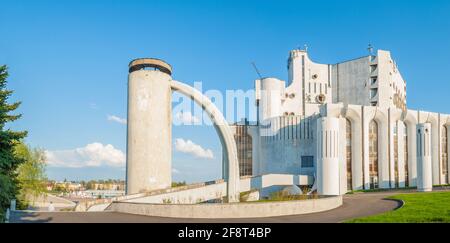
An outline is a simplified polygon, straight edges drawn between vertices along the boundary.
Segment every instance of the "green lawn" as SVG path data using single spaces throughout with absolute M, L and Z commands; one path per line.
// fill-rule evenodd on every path
M 401 194 L 389 197 L 390 198 L 403 200 L 405 203 L 401 209 L 377 215 L 345 221 L 351 223 L 373 223 L 371 222 L 380 223 L 384 222 L 391 223 L 405 223 L 428 222 L 450 222 L 450 192 L 433 192 L 429 193 L 421 193 Z

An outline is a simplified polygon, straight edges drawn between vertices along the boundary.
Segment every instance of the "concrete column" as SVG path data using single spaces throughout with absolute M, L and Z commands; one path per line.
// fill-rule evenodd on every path
M 366 119 L 365 118 L 362 124 L 363 126 L 362 130 L 363 134 L 362 144 L 363 148 L 362 147 L 363 153 L 363 166 L 362 170 L 363 182 L 363 189 L 370 189 L 370 185 L 369 166 L 370 161 L 369 154 L 369 123 L 371 122 Z
M 128 84 L 128 107 L 127 140 L 127 194 L 132 194 L 171 187 L 171 154 L 172 150 L 171 137 L 171 79 L 171 67 L 163 61 L 155 59 L 137 59 L 130 63 L 130 70 Z
M 362 141 L 362 136 L 361 123 L 352 122 L 352 173 L 353 177 L 352 179 L 353 185 L 353 189 L 355 190 L 359 190 L 363 189 L 363 163 L 362 152 L 363 148 Z
M 405 122 L 406 126 L 407 126 L 408 140 L 408 157 L 409 187 L 413 187 L 417 186 L 417 154 L 416 156 L 417 151 L 416 146 L 417 148 L 417 139 L 416 132 L 417 134 L 416 124 L 412 122 Z
M 399 181 L 399 187 L 401 188 L 405 187 L 405 169 L 404 171 L 405 166 L 405 162 L 406 162 L 404 154 L 405 153 L 404 148 L 405 145 L 404 140 L 404 135 L 405 137 L 404 130 L 404 123 L 402 122 L 397 122 L 398 126 L 398 161 Z
M 450 136 L 450 125 L 446 125 L 447 129 L 447 148 L 448 148 L 447 152 L 450 152 L 450 144 L 449 140 Z M 447 162 L 448 160 L 447 165 L 447 169 L 449 172 L 447 176 L 448 176 L 448 180 L 450 183 L 450 157 L 448 154 Z
M 319 119 L 317 122 L 317 139 L 318 137 L 317 146 L 317 190 L 320 195 L 340 195 L 339 164 L 339 118 L 333 118 L 325 117 Z
M 259 132 L 259 128 L 255 127 L 249 127 L 249 132 L 252 138 L 252 150 L 253 148 L 252 155 L 252 164 L 253 162 L 252 169 L 252 176 L 256 176 L 260 175 L 260 166 L 261 168 L 260 161 L 260 141 L 261 137 Z
M 347 165 L 346 146 L 346 142 L 343 142 L 339 143 L 339 149 L 338 153 L 339 159 L 339 164 L 340 176 L 339 174 L 340 182 L 340 192 L 346 192 L 350 190 L 351 189 L 347 187 Z M 339 118 L 339 131 L 346 131 L 346 119 L 344 118 Z M 346 132 L 341 132 L 338 137 L 339 141 L 346 141 Z
M 432 180 L 434 185 L 440 185 L 441 169 L 441 159 L 439 151 L 440 145 L 440 139 L 441 135 L 439 127 L 437 121 L 431 123 L 431 131 L 432 161 L 432 172 L 433 176 Z
M 425 191 L 431 191 L 433 183 L 432 180 L 432 166 L 431 135 L 431 123 L 422 123 L 417 125 L 417 190 L 422 192 Z
M 259 122 L 264 124 L 264 120 L 265 121 L 270 118 L 277 117 L 281 116 L 281 97 L 282 83 L 280 80 L 273 78 L 265 78 L 261 80 L 261 99 L 259 102 L 259 118 L 260 118 Z
M 387 121 L 385 119 L 378 121 L 377 119 L 378 127 L 378 167 L 379 171 L 378 175 L 379 179 L 379 188 L 390 188 L 391 181 L 390 180 L 390 165 L 388 148 L 389 148 L 391 140 L 389 135 L 387 131 L 390 127 Z

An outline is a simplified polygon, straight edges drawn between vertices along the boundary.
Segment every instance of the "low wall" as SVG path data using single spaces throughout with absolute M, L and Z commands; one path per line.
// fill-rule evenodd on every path
M 227 192 L 226 183 L 222 180 L 211 182 L 210 183 L 186 187 L 178 190 L 168 190 L 157 193 L 150 194 L 142 197 L 136 197 L 131 199 L 113 200 L 118 201 L 134 203 L 160 204 L 164 203 L 179 204 L 194 204 L 224 197 Z M 312 184 L 312 177 L 305 175 L 272 174 L 271 174 L 266 175 L 251 177 L 245 177 L 240 179 L 240 191 L 243 192 L 249 191 L 253 189 L 261 190 L 273 186 L 305 185 L 309 185 Z
M 109 208 L 112 211 L 124 213 L 152 216 L 179 218 L 255 218 L 303 214 L 320 212 L 330 210 L 338 207 L 342 205 L 342 196 L 336 196 L 327 198 L 291 201 L 265 202 L 227 203 L 195 204 L 152 204 L 142 203 L 120 202 L 113 202 Z

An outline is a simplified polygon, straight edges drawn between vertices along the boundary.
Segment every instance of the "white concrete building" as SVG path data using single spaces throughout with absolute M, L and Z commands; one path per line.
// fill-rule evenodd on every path
M 312 61 L 305 50 L 292 50 L 288 60 L 288 81 L 271 77 L 255 80 L 256 101 L 258 120 L 256 125 L 233 125 L 236 141 L 245 136 L 245 143 L 236 142 L 239 153 L 249 153 L 241 148 L 242 144 L 251 143 L 251 158 L 246 157 L 245 166 L 241 165 L 241 176 L 250 174 L 242 172 L 242 168 L 251 166 L 252 175 L 279 174 L 308 175 L 314 177 L 319 194 L 330 195 L 340 195 L 352 190 L 376 188 L 398 188 L 420 186 L 419 190 L 429 190 L 432 185 L 449 184 L 449 164 L 448 160 L 450 115 L 423 111 L 411 110 L 407 108 L 406 82 L 402 77 L 395 62 L 388 51 L 377 50 L 376 55 L 370 55 L 336 64 L 319 64 Z M 425 129 L 428 133 L 430 140 L 423 136 Z M 246 155 L 238 155 L 240 160 Z M 431 144 L 422 144 L 425 140 Z
M 240 193 L 256 189 L 265 195 L 288 186 L 310 186 L 321 195 L 341 195 L 353 190 L 381 188 L 417 187 L 419 191 L 430 191 L 433 185 L 449 184 L 449 163 L 448 159 L 450 115 L 407 109 L 406 97 L 406 84 L 389 52 L 380 50 L 375 54 L 336 64 L 320 64 L 312 62 L 305 50 L 292 50 L 288 60 L 288 81 L 275 78 L 264 78 L 255 81 L 257 120 L 254 124 L 247 121 L 240 125 L 229 125 L 221 112 L 210 99 L 194 88 L 172 78 L 172 67 L 160 59 L 146 58 L 133 60 L 129 66 L 127 139 L 127 183 L 126 194 L 139 197 L 142 202 L 164 201 L 203 202 L 227 195 L 226 202 L 239 202 Z M 190 98 L 205 110 L 212 120 L 223 148 L 223 182 L 175 192 L 171 191 L 171 152 L 172 148 L 171 133 L 171 93 L 178 92 Z M 145 194 L 159 192 L 158 196 Z

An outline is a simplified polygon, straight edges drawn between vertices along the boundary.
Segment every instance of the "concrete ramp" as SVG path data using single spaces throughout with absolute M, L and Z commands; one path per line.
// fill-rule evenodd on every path
M 184 190 L 137 198 L 122 200 L 122 202 L 144 203 L 163 204 L 194 204 L 204 202 L 215 199 L 220 199 L 226 196 L 227 190 L 225 181 L 217 181 L 216 183 L 194 188 Z M 240 179 L 240 186 L 241 192 L 244 192 L 254 190 L 258 190 L 275 186 L 304 185 L 311 185 L 312 181 L 311 177 L 304 175 L 271 174 L 253 177 L 244 177 Z
M 209 182 L 195 184 L 179 187 L 126 196 L 105 201 L 98 202 L 87 207 L 87 211 L 102 211 L 107 210 L 112 202 L 142 203 L 145 204 L 196 204 L 216 199 L 223 199 L 227 194 L 227 183 L 223 180 L 218 180 Z M 273 187 L 295 185 L 311 185 L 313 181 L 312 176 L 302 175 L 274 174 L 251 177 L 242 177 L 240 180 L 240 185 L 241 192 L 245 192 L 255 190 L 267 189 Z

